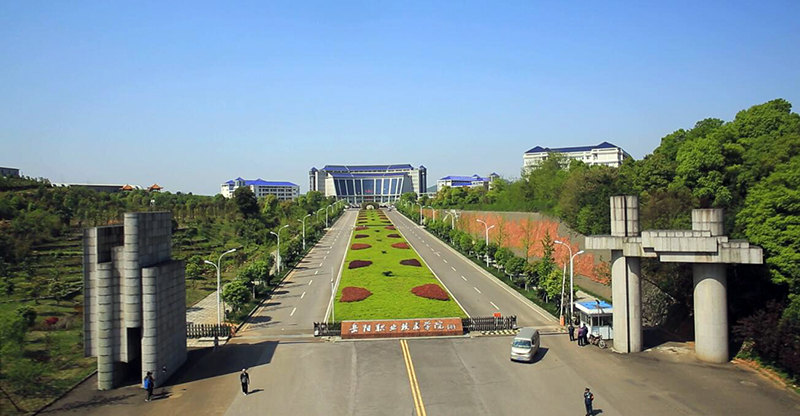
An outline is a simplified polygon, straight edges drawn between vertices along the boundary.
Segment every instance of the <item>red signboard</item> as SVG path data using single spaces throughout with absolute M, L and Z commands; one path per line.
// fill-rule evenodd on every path
M 378 320 L 364 321 L 343 321 L 341 328 L 341 339 L 380 338 L 409 337 L 463 335 L 463 328 L 461 318 L 435 318 L 431 319 Z

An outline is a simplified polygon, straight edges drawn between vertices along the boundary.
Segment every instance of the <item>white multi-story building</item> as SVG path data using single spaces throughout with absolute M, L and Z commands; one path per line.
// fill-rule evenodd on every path
M 259 178 L 255 180 L 246 180 L 240 177 L 233 180 L 227 181 L 221 185 L 221 194 L 227 198 L 232 198 L 236 189 L 245 186 L 249 187 L 257 198 L 264 197 L 268 195 L 275 195 L 278 200 L 295 200 L 299 195 L 299 186 L 290 182 L 270 181 L 266 181 Z
M 309 172 L 309 190 L 314 191 L 320 191 L 325 197 L 334 196 L 338 199 L 342 199 L 351 203 L 374 202 L 388 203 L 397 200 L 404 192 L 414 192 L 421 195 L 427 192 L 427 171 L 425 167 L 414 168 L 409 164 L 398 164 L 394 165 L 327 165 L 321 169 L 312 168 Z
M 19 177 L 20 175 L 20 171 L 18 168 L 0 167 L 0 176 L 13 177 Z
M 602 142 L 601 144 L 594 146 L 566 147 L 562 148 L 544 148 L 538 145 L 523 154 L 524 168 L 530 168 L 535 167 L 542 163 L 551 153 L 559 153 L 563 155 L 568 159 L 575 159 L 580 160 L 589 165 L 603 165 L 613 167 L 619 167 L 623 160 L 631 156 L 621 148 L 608 142 Z
M 500 177 L 495 172 L 486 177 L 482 177 L 476 174 L 471 176 L 447 176 L 442 178 L 437 181 L 437 192 L 446 187 L 482 187 L 489 189 L 491 183 L 494 179 Z

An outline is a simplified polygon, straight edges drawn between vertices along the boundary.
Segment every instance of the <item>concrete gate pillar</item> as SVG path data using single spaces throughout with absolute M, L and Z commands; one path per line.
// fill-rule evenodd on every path
M 624 353 L 638 352 L 642 351 L 642 330 L 640 260 L 638 257 L 625 257 L 622 250 L 612 250 L 612 262 L 611 266 L 612 280 L 613 307 L 614 349 Z M 635 237 L 639 236 L 638 196 L 616 196 L 611 198 L 611 235 L 618 237 Z
M 727 286 L 726 265 L 717 263 L 693 263 L 694 297 L 695 348 L 698 358 L 706 362 L 723 363 L 729 361 L 727 301 Z M 723 221 L 724 215 L 722 209 L 694 209 L 692 213 L 692 230 L 709 230 L 713 236 L 723 236 Z

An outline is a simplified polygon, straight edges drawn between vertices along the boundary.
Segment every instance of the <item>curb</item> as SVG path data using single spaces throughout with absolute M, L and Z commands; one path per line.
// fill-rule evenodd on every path
M 730 361 L 735 365 L 746 370 L 754 373 L 766 379 L 780 389 L 793 393 L 798 396 L 800 396 L 796 387 L 792 387 L 788 382 L 771 370 L 762 366 L 754 361 L 735 358 Z
M 38 409 L 32 412 L 32 415 L 36 415 L 40 413 L 48 408 L 64 397 L 89 379 L 96 375 L 97 371 L 96 369 L 81 380 L 76 383 L 57 397 L 53 399 Z

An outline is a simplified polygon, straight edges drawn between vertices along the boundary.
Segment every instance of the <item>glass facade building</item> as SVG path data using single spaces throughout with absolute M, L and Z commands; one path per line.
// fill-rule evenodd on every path
M 407 192 L 425 192 L 426 182 L 426 167 L 414 168 L 410 165 L 328 165 L 321 169 L 312 168 L 309 172 L 309 181 L 310 189 L 322 192 L 326 197 L 331 196 L 357 204 L 365 202 L 391 203 Z

